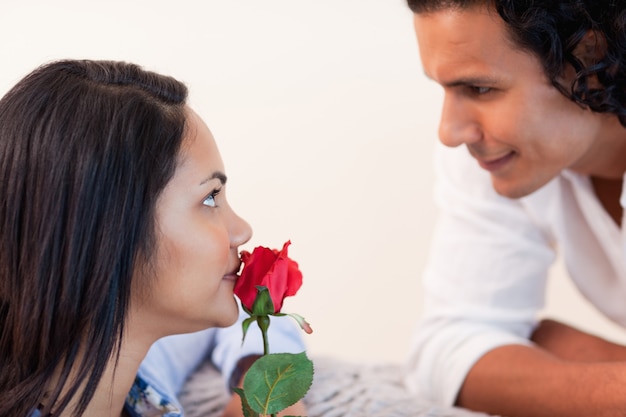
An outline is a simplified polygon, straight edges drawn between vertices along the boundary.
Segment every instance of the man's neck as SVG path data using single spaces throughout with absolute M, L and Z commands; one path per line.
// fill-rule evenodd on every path
M 623 213 L 623 209 L 620 202 L 621 192 L 622 194 L 623 180 L 621 179 L 606 179 L 594 177 L 590 177 L 595 193 L 605 210 L 619 227 L 621 227 Z

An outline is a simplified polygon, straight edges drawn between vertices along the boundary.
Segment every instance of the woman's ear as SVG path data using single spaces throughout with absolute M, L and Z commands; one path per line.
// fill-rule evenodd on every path
M 603 33 L 593 30 L 588 30 L 575 48 L 574 50 L 574 54 L 581 62 L 586 67 L 590 66 L 600 61 L 605 56 L 607 48 L 607 43 Z

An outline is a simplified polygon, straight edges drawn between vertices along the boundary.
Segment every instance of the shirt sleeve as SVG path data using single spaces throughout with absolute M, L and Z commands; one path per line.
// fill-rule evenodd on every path
M 423 276 L 424 312 L 413 339 L 406 382 L 411 390 L 421 396 L 441 405 L 453 405 L 467 373 L 479 358 L 492 349 L 509 344 L 529 344 L 529 337 L 536 323 L 536 313 L 544 306 L 547 272 L 555 257 L 555 252 L 549 238 L 549 233 L 536 225 L 524 208 L 523 201 L 510 199 L 500 196 L 493 190 L 489 173 L 480 169 L 465 148 L 445 149 L 438 144 L 435 159 L 436 174 L 435 199 L 440 211 L 427 264 Z
M 261 332 L 256 323 L 251 324 L 247 332 L 244 342 L 242 344 L 242 321 L 249 316 L 240 308 L 240 314 L 238 322 L 234 325 L 227 328 L 216 329 L 216 342 L 211 354 L 212 361 L 221 372 L 227 385 L 231 375 L 238 361 L 245 356 L 257 354 L 263 354 L 263 342 Z M 268 331 L 269 344 L 271 353 L 299 353 L 305 351 L 305 345 L 301 336 L 302 331 L 291 317 L 286 316 L 280 317 L 270 316 L 270 325 Z

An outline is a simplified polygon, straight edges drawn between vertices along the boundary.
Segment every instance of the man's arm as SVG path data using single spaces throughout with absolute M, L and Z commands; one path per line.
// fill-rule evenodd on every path
M 510 345 L 497 348 L 484 355 L 470 371 L 460 391 L 457 401 L 458 405 L 474 410 L 513 417 L 559 417 L 594 416 L 601 417 L 626 416 L 626 362 L 620 361 L 626 358 L 626 348 L 553 321 L 543 321 L 531 338 L 537 346 Z
M 594 335 L 581 331 L 563 323 L 548 319 L 541 321 L 533 333 L 531 340 L 540 347 L 558 357 L 564 360 L 586 362 L 615 361 L 626 361 L 626 347 L 606 340 Z

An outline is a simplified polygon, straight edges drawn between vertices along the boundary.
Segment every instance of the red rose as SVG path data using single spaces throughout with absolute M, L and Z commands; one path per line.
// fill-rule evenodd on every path
M 296 262 L 289 258 L 287 249 L 291 242 L 287 240 L 281 251 L 264 247 L 256 247 L 251 254 L 246 251 L 241 251 L 241 257 L 244 267 L 234 288 L 234 292 L 248 310 L 251 310 L 257 294 L 257 286 L 263 286 L 268 289 L 274 308 L 274 313 L 280 313 L 284 298 L 296 294 L 302 284 L 302 275 Z

